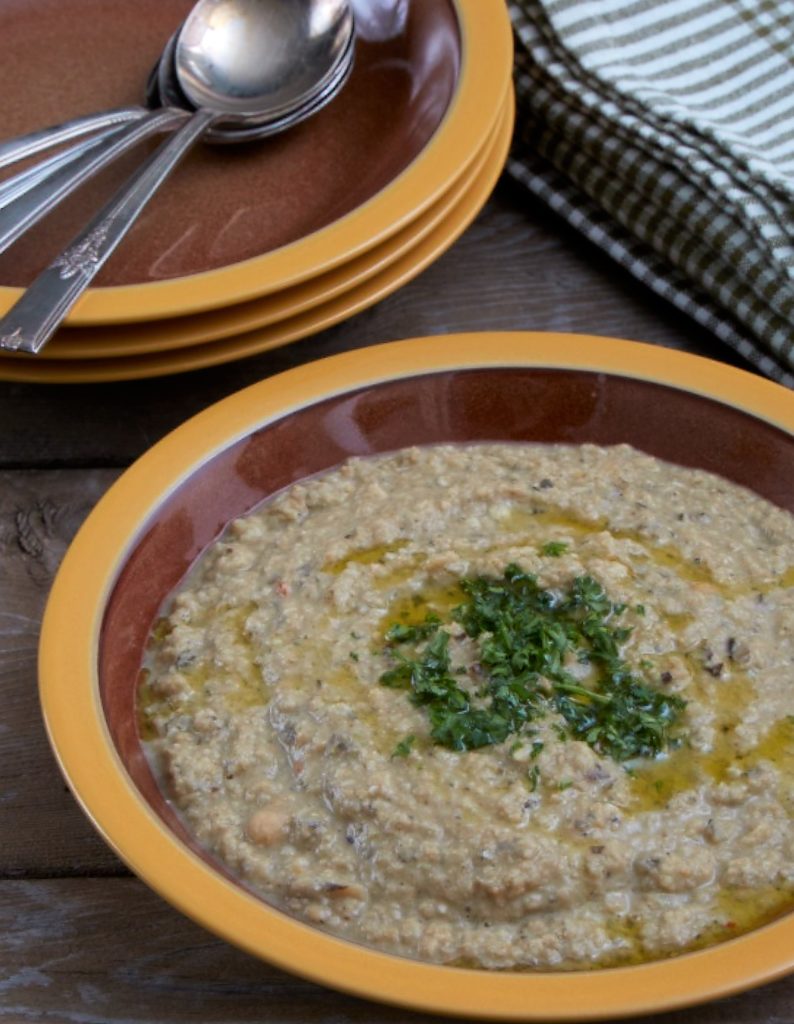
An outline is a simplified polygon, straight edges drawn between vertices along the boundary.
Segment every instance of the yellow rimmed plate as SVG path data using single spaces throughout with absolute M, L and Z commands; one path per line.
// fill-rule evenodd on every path
M 453 243 L 473 220 L 489 196 L 501 172 L 512 134 L 513 106 L 510 102 L 501 130 L 482 168 L 443 220 L 398 258 L 357 285 L 300 313 L 251 332 L 212 342 L 130 357 L 63 360 L 49 359 L 41 361 L 21 355 L 0 355 L 0 379 L 46 383 L 77 383 L 137 379 L 182 372 L 220 364 L 249 356 L 292 342 L 345 320 L 387 296 L 412 279 L 433 262 Z
M 58 333 L 35 359 L 40 362 L 55 359 L 92 359 L 155 354 L 176 348 L 217 341 L 294 317 L 341 295 L 385 270 L 398 259 L 409 252 L 446 220 L 450 226 L 461 203 L 482 193 L 477 184 L 490 179 L 499 159 L 503 161 L 511 135 L 516 102 L 511 91 L 504 103 L 501 116 L 470 169 L 427 211 L 385 242 L 351 261 L 308 281 L 278 293 L 210 312 L 160 321 L 109 327 L 72 328 Z
M 253 258 L 207 272 L 162 281 L 88 290 L 68 319 L 71 325 L 114 324 L 173 317 L 201 312 L 271 294 L 306 281 L 355 258 L 391 237 L 432 206 L 468 170 L 500 115 L 512 78 L 512 33 L 504 0 L 449 0 L 457 16 L 461 41 L 461 64 L 454 97 L 438 128 L 420 154 L 390 183 L 356 209 L 328 225 L 292 243 Z M 0 287 L 0 312 L 6 312 L 21 294 L 20 288 Z
M 489 972 L 433 965 L 389 955 L 322 933 L 276 910 L 238 886 L 163 822 L 162 797 L 147 803 L 135 755 L 134 694 L 141 640 L 113 639 L 119 656 L 107 661 L 113 615 L 105 616 L 125 587 L 144 594 L 155 615 L 161 596 L 152 580 L 159 573 L 152 545 L 182 546 L 185 564 L 219 529 L 215 501 L 228 502 L 227 517 L 242 513 L 268 492 L 256 467 L 271 461 L 287 479 L 317 468 L 297 463 L 284 435 L 333 464 L 348 454 L 392 449 L 400 444 L 489 439 L 630 442 L 654 454 L 725 473 L 794 511 L 794 396 L 784 388 L 734 368 L 680 352 L 625 341 L 564 334 L 484 333 L 426 338 L 363 349 L 299 367 L 259 383 L 207 409 L 157 444 L 122 475 L 96 507 L 67 552 L 48 601 L 40 645 L 40 690 L 46 724 L 56 755 L 75 795 L 102 834 L 136 873 L 185 914 L 246 951 L 311 979 L 357 995 L 422 1010 L 488 1020 L 585 1021 L 669 1010 L 725 995 L 778 978 L 794 969 L 794 915 L 790 914 L 745 935 L 704 950 L 638 966 L 568 973 Z M 151 618 L 122 622 L 145 637 Z M 767 453 L 765 461 L 754 458 L 758 445 Z

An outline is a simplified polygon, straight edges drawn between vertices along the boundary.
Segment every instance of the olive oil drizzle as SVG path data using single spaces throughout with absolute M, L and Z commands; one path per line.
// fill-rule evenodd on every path
M 508 535 L 515 535 L 483 548 L 464 543 L 460 548 L 461 558 L 475 558 L 524 545 L 533 547 L 552 536 L 553 540 L 579 539 L 607 531 L 616 539 L 631 541 L 642 549 L 642 554 L 636 553 L 637 564 L 627 559 L 627 567 L 635 576 L 646 564 L 669 571 L 685 581 L 705 586 L 729 601 L 758 594 L 767 594 L 794 587 L 794 565 L 790 566 L 779 577 L 735 585 L 717 580 L 709 566 L 696 557 L 688 558 L 675 545 L 655 543 L 640 530 L 613 527 L 604 519 L 585 519 L 565 510 L 548 505 L 528 507 L 520 504 L 512 506 L 498 522 L 501 530 Z M 390 565 L 390 555 L 397 555 L 392 571 L 376 577 L 376 585 L 385 588 L 406 582 L 427 557 L 426 552 L 402 552 L 411 545 L 407 538 L 356 550 L 323 566 L 323 571 L 335 575 L 341 574 L 349 565 Z
M 211 688 L 222 687 L 223 701 L 229 711 L 264 705 L 269 701 L 268 689 L 255 658 L 256 652 L 246 627 L 247 619 L 256 607 L 252 601 L 240 606 L 223 607 L 214 610 L 214 617 L 218 618 L 221 628 L 232 633 L 237 649 L 244 651 L 244 665 L 234 673 L 231 680 L 224 679 L 224 673 L 208 659 L 203 658 L 176 669 L 182 683 L 188 690 L 173 696 L 165 696 L 159 692 L 152 672 L 151 663 L 155 646 L 166 639 L 171 630 L 167 617 L 160 618 L 154 626 L 149 650 L 139 677 L 137 688 L 137 710 L 138 730 L 142 740 L 150 741 L 160 735 L 155 721 L 167 708 L 170 712 L 187 710 L 188 705 L 193 712 L 207 705 Z
M 322 567 L 322 571 L 334 575 L 339 575 L 350 565 L 368 565 L 382 563 L 389 554 L 397 552 L 408 545 L 408 541 L 403 539 L 388 543 L 382 543 L 368 547 L 354 550 L 340 558 L 328 562 Z
M 794 887 L 769 885 L 754 889 L 734 888 L 723 889 L 716 894 L 711 919 L 690 942 L 665 954 L 654 952 L 652 959 L 665 959 L 706 948 L 765 925 L 791 911 L 794 900 Z M 639 919 L 634 913 L 609 918 L 606 925 L 607 936 L 620 948 L 598 962 L 597 969 L 604 969 L 637 965 L 649 961 L 649 955 L 644 943 Z M 572 965 L 570 969 L 576 970 L 583 969 L 581 965 Z
M 680 578 L 694 583 L 707 584 L 728 601 L 759 593 L 768 594 L 778 590 L 794 587 L 794 565 L 790 566 L 778 577 L 734 586 L 717 580 L 708 565 L 696 559 L 686 557 L 675 545 L 655 543 L 640 530 L 613 527 L 606 519 L 587 520 L 570 512 L 549 506 L 528 508 L 517 504 L 499 523 L 506 532 L 527 533 L 535 540 L 540 528 L 545 537 L 550 530 L 557 530 L 574 538 L 581 538 L 607 531 L 616 539 L 632 541 L 644 549 L 644 555 L 639 557 L 648 563 L 672 571 Z

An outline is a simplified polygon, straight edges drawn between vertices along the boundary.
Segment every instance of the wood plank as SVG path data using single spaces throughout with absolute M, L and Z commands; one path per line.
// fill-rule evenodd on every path
M 640 339 L 740 363 L 733 352 L 640 284 L 514 184 L 504 182 L 471 227 L 445 255 L 413 281 L 377 305 L 342 324 L 297 343 L 232 364 L 168 378 L 100 385 L 37 385 L 0 382 L 0 467 L 124 466 L 182 420 L 216 400 L 252 382 L 302 362 L 350 349 L 404 337 L 475 330 L 554 330 Z
M 266 1021 L 276 1024 L 430 1023 L 434 1018 L 338 994 L 280 971 L 229 946 L 179 914 L 136 879 L 65 879 L 41 881 L 0 882 L 0 1019 L 22 1024 L 87 1024 L 177 1024 Z M 706 1005 L 642 1020 L 659 1024 L 782 1024 L 793 1019 L 794 978 Z
M 0 741 L 0 876 L 127 872 L 94 831 L 66 788 L 49 748 L 38 705 L 36 663 L 39 624 L 50 583 L 71 538 L 96 501 L 117 475 L 117 470 L 21 472 L 0 474 L 0 699 L 3 708 Z

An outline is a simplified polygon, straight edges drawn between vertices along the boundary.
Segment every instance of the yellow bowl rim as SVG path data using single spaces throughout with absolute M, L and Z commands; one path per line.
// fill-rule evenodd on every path
M 196 274 L 161 281 L 88 289 L 67 318 L 70 326 L 124 323 L 160 319 L 200 312 L 262 296 L 302 282 L 359 255 L 390 236 L 428 208 L 466 170 L 499 116 L 512 76 L 512 30 L 506 6 L 501 0 L 449 0 L 457 17 L 461 40 L 461 61 L 455 93 L 438 127 L 422 151 L 398 176 L 366 202 L 330 224 L 287 245 L 240 262 Z M 0 285 L 0 314 L 6 313 L 22 294 L 22 288 Z
M 571 973 L 487 972 L 439 966 L 381 953 L 320 932 L 279 912 L 221 877 L 179 842 L 137 794 L 112 744 L 100 706 L 96 662 L 102 611 L 125 558 L 153 510 L 208 458 L 256 429 L 325 398 L 383 381 L 451 370 L 507 366 L 583 370 L 655 382 L 728 404 L 794 436 L 794 396 L 785 388 L 741 370 L 683 352 L 635 342 L 573 334 L 498 332 L 420 338 L 355 350 L 304 365 L 256 383 L 197 414 L 146 452 L 113 484 L 83 525 L 66 554 L 52 589 L 43 621 L 39 659 L 40 693 L 47 732 L 60 765 L 74 793 L 95 826 L 131 869 L 177 908 L 207 928 L 250 953 L 307 978 L 356 995 L 421 1010 L 491 1020 L 586 1021 L 668 1010 L 724 996 L 780 977 L 794 969 L 794 913 L 709 949 L 639 966 Z

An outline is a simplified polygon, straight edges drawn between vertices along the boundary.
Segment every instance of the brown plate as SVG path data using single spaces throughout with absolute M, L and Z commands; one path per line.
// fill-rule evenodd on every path
M 249 316 L 255 321 L 262 310 L 268 313 L 267 297 L 220 311 L 144 324 L 76 329 L 72 334 L 93 334 L 94 343 L 84 338 L 85 351 L 93 351 L 93 358 L 59 358 L 56 345 L 46 359 L 14 353 L 0 353 L 0 379 L 57 383 L 137 379 L 187 371 L 238 359 L 298 340 L 350 317 L 397 290 L 439 257 L 471 223 L 489 196 L 499 176 L 509 146 L 514 110 L 511 95 L 502 123 L 471 181 L 467 175 L 459 192 L 457 184 L 444 198 L 440 212 L 434 208 L 408 228 L 408 244 L 404 246 L 397 235 L 370 254 L 375 264 L 367 262 L 358 282 L 345 282 L 344 273 L 347 264 L 340 269 L 343 287 L 332 285 L 330 297 L 298 304 L 298 309 L 255 329 L 245 329 Z M 116 351 L 116 331 L 134 343 L 148 338 L 137 355 L 122 355 Z M 174 346 L 168 343 L 179 340 L 198 328 L 198 341 Z M 283 295 L 288 303 L 294 298 L 281 293 L 273 298 L 278 306 Z M 313 292 L 310 281 L 298 289 Z M 161 338 L 167 343 L 160 349 L 157 343 Z M 200 337 L 205 325 L 208 333 Z
M 487 197 L 485 182 L 492 186 L 502 167 L 511 137 L 514 115 L 514 97 L 509 94 L 501 117 L 468 171 L 457 180 L 432 207 L 385 241 L 352 260 L 302 283 L 262 297 L 216 310 L 162 320 L 110 326 L 102 325 L 61 329 L 35 360 L 22 353 L 8 353 L 0 357 L 0 379 L 3 374 L 3 364 L 12 359 L 18 367 L 30 367 L 31 379 L 38 379 L 42 363 L 62 359 L 95 359 L 158 354 L 171 350 L 220 340 L 281 322 L 326 303 L 383 272 L 398 259 L 410 253 L 437 227 L 445 225 L 450 229 L 463 200 L 477 198 L 481 205 Z
M 111 324 L 179 317 L 273 294 L 340 266 L 388 239 L 430 208 L 470 167 L 499 118 L 510 88 L 512 68 L 512 36 L 507 7 L 499 0 L 354 0 L 361 42 L 358 69 L 332 105 L 294 131 L 256 146 L 200 150 L 191 155 L 215 168 L 204 180 L 190 178 L 197 162 L 188 160 L 163 187 L 144 220 L 138 224 L 112 261 L 121 274 L 125 251 L 132 260 L 137 230 L 142 231 L 143 279 L 89 288 L 68 315 L 69 325 Z M 255 255 L 226 249 L 234 239 L 251 241 L 248 228 L 264 216 L 265 228 L 283 215 L 300 219 L 315 206 L 319 179 L 329 184 L 323 199 L 328 222 L 301 223 L 289 237 L 257 239 Z M 114 17 L 122 0 L 74 0 L 92 10 L 103 28 L 129 29 L 129 12 L 141 10 L 138 5 L 127 7 L 120 19 Z M 381 55 L 371 62 L 372 78 L 365 78 L 361 103 L 371 117 L 344 110 L 367 67 L 368 46 Z M 96 179 L 73 198 L 94 208 L 101 197 L 102 182 Z M 5 312 L 21 293 L 21 288 L 0 283 L 0 311 Z M 407 80 L 400 103 L 386 104 L 394 75 Z M 209 237 L 203 237 L 204 227 L 228 201 L 234 205 Z M 30 258 L 42 261 L 48 241 L 33 234 L 23 242 L 34 246 Z M 24 247 L 14 249 L 14 259 L 5 264 L 8 274 L 25 267 Z M 169 266 L 182 247 L 197 258 L 191 265 Z M 41 231 L 57 228 L 58 216 L 70 216 L 71 203 L 40 227 Z M 327 128 L 328 139 L 321 145 L 321 130 L 326 118 L 343 120 Z M 50 98 L 60 96 L 61 85 L 49 80 Z M 31 27 L 17 42 L 32 48 Z M 42 4 L 49 10 L 54 0 L 32 0 L 32 7 Z M 246 168 L 253 175 L 242 188 L 240 176 Z M 363 199 L 359 184 L 366 182 L 370 197 Z M 163 0 L 172 11 L 183 0 Z M 62 65 L 67 85 L 75 75 Z M 162 10 L 150 0 L 142 9 Z M 187 206 L 179 208 L 180 187 Z M 0 10 L 26 10 L 16 4 Z M 343 149 L 337 153 L 339 139 L 347 139 Z M 122 34 L 124 47 L 134 35 Z M 35 95 L 40 83 L 29 83 Z
M 147 633 L 164 597 L 227 522 L 284 486 L 340 463 L 348 455 L 367 455 L 415 444 L 493 440 L 612 444 L 625 441 L 657 457 L 717 472 L 794 512 L 794 400 L 790 391 L 736 369 L 676 351 L 575 334 L 483 334 L 428 338 L 364 349 L 299 367 L 248 388 L 199 414 L 151 449 L 113 485 L 80 531 L 62 564 L 45 614 L 40 651 L 41 694 L 49 734 L 72 789 L 107 839 L 134 870 L 170 901 L 207 927 L 257 956 L 342 990 L 426 1010 L 493 1020 L 603 1020 L 692 1004 L 768 981 L 794 969 L 794 915 L 790 914 L 734 939 L 704 950 L 637 966 L 569 973 L 488 972 L 429 964 L 381 953 L 318 931 L 274 909 L 233 881 L 183 828 L 149 772 L 136 727 L 135 690 Z
M 417 156 L 437 127 L 454 93 L 460 60 L 457 18 L 448 0 L 387 4 L 379 0 L 356 0 L 361 10 L 353 75 L 337 99 L 318 115 L 287 133 L 255 144 L 228 147 L 198 146 L 155 198 L 97 279 L 98 286 L 119 286 L 186 276 L 237 263 L 288 244 L 323 227 L 364 203 L 393 179 Z M 145 80 L 163 46 L 193 5 L 189 0 L 30 0 L 0 5 L 0 93 L 4 98 L 0 119 L 0 136 L 11 136 L 95 110 L 142 103 Z M 83 189 L 0 257 L 0 283 L 13 286 L 27 286 L 142 160 L 140 151 L 130 155 Z

